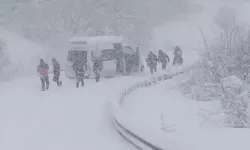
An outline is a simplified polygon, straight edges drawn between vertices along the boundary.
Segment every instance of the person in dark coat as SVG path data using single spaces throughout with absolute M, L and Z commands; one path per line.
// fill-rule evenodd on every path
M 173 65 L 182 65 L 183 61 L 183 60 L 182 56 L 183 52 L 178 45 L 177 47 L 176 45 L 174 52 L 174 56 Z
M 42 89 L 40 90 L 45 91 L 45 84 L 46 86 L 46 91 L 49 87 L 49 78 L 48 74 L 49 72 L 49 68 L 48 64 L 45 63 L 43 59 L 40 59 L 40 63 L 37 67 L 37 72 L 39 73 L 41 82 Z
M 144 65 L 141 65 L 140 70 L 142 73 L 144 70 Z
M 167 65 L 168 62 L 169 64 L 170 60 L 167 54 L 161 50 L 159 50 L 158 53 L 158 61 L 161 62 L 162 66 L 162 69 L 165 70 Z
M 157 62 L 158 60 L 156 55 L 151 51 L 150 52 L 146 60 L 147 64 L 150 68 L 150 73 L 152 74 L 157 71 Z
M 85 65 L 85 61 L 83 60 L 79 60 L 79 59 L 73 63 L 73 70 L 75 71 L 76 77 L 76 87 L 78 88 L 81 81 L 82 88 L 84 85 L 84 81 Z
M 60 75 L 60 65 L 55 58 L 52 58 L 53 68 L 53 81 L 57 83 L 57 86 L 61 86 L 63 84 L 61 83 L 63 82 L 59 81 Z
M 101 62 L 102 64 L 101 60 L 95 60 L 93 66 L 93 71 L 95 75 L 96 82 L 99 82 L 100 78 L 100 72 L 102 68 L 102 66 Z

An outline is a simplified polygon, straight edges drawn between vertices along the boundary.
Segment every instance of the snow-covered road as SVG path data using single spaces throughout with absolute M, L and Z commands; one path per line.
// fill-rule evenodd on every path
M 132 146 L 127 144 L 116 132 L 113 127 L 111 115 L 111 102 L 117 95 L 124 88 L 138 80 L 140 77 L 120 77 L 108 80 L 104 80 L 99 83 L 96 83 L 92 80 L 86 80 L 86 87 L 82 88 L 76 89 L 74 80 L 70 80 L 63 78 L 63 86 L 58 88 L 54 82 L 48 91 L 44 92 L 40 92 L 40 81 L 38 77 L 34 77 L 23 80 L 17 80 L 4 84 L 0 88 L 0 121 L 0 149 L 5 150 L 71 150 L 69 149 L 80 150 L 84 149 L 93 150 L 102 149 L 117 150 L 134 149 Z

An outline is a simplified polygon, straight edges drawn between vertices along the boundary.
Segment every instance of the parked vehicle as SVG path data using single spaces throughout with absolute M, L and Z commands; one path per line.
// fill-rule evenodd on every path
M 95 74 L 93 71 L 93 65 L 96 60 L 101 61 L 101 66 L 100 77 L 113 77 L 119 75 L 127 75 L 133 72 L 139 72 L 141 68 L 140 63 L 139 49 L 133 50 L 130 46 L 126 46 L 122 36 L 97 36 L 95 37 L 75 37 L 70 40 L 71 48 L 68 52 L 68 60 L 67 64 L 65 68 L 65 72 L 67 77 L 72 79 L 76 77 L 72 67 L 73 63 L 77 58 L 77 57 L 81 57 L 86 63 L 86 67 L 85 78 L 94 78 Z

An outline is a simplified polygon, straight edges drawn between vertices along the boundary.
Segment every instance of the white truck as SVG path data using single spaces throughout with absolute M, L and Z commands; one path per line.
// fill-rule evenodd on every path
M 87 68 L 85 76 L 89 78 L 94 77 L 93 68 L 93 61 L 97 59 L 101 60 L 102 64 L 101 77 L 113 77 L 119 74 L 125 75 L 140 70 L 139 51 L 134 52 L 132 48 L 128 46 L 124 46 L 124 42 L 123 37 L 119 36 L 97 36 L 93 37 L 75 37 L 70 39 L 71 48 L 68 52 L 68 62 L 65 68 L 65 72 L 67 77 L 72 79 L 76 77 L 72 66 L 74 61 L 76 61 L 77 57 L 80 57 L 87 62 Z

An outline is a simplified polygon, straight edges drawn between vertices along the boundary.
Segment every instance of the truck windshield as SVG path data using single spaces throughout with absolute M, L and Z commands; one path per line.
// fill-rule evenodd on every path
M 77 60 L 77 58 L 80 58 L 84 60 L 87 60 L 87 51 L 81 51 L 72 50 L 68 51 L 68 60 L 69 62 L 73 62 Z

